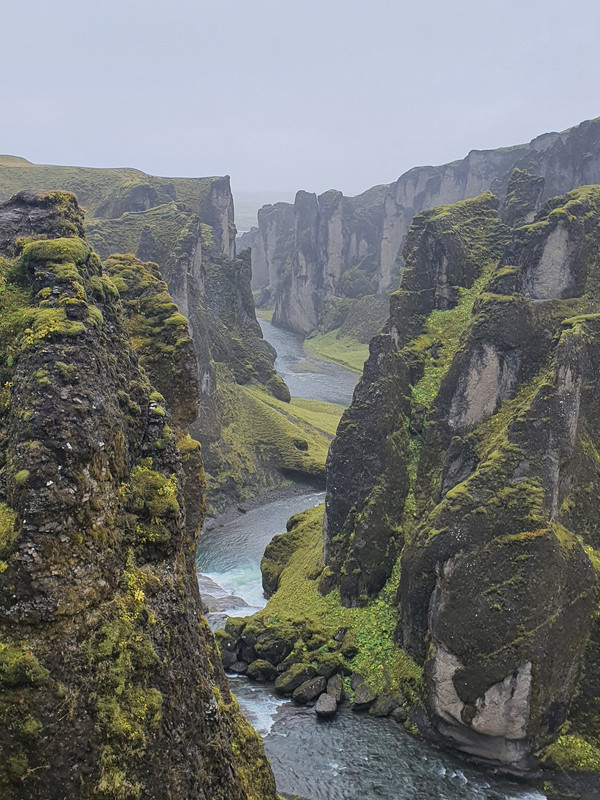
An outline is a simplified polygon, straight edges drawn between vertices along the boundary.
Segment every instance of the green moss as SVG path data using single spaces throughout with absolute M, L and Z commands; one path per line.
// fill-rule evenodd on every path
M 175 312 L 168 317 L 164 320 L 163 324 L 168 326 L 179 327 L 187 331 L 188 321 L 181 313 Z
M 267 606 L 250 620 L 249 626 L 266 626 L 284 638 L 287 631 L 294 630 L 297 641 L 294 651 L 297 661 L 313 661 L 317 666 L 327 655 L 327 642 L 334 643 L 334 637 L 342 630 L 346 630 L 346 637 L 352 636 L 354 645 L 348 652 L 354 654 L 349 658 L 340 658 L 339 663 L 345 670 L 362 674 L 370 688 L 378 694 L 384 691 L 402 691 L 418 703 L 422 676 L 422 671 L 394 642 L 393 638 L 396 621 L 395 589 L 399 576 L 395 573 L 379 596 L 371 603 L 361 608 L 346 608 L 340 604 L 339 592 L 335 590 L 324 596 L 319 592 L 318 581 L 323 568 L 322 557 L 322 531 L 323 505 L 296 516 L 291 531 L 281 537 L 294 537 L 293 548 L 287 548 L 285 564 L 281 564 L 278 589 L 268 601 Z M 314 650 L 314 643 L 323 648 L 323 653 Z
M 91 219 L 104 216 L 109 217 L 114 213 L 120 217 L 122 212 L 118 207 L 136 186 L 146 186 L 156 191 L 158 203 L 171 203 L 174 191 L 178 201 L 187 204 L 193 213 L 199 213 L 206 201 L 215 178 L 163 178 L 147 175 L 136 169 L 103 169 L 33 164 L 27 161 L 17 163 L 13 162 L 0 164 L 0 199 L 6 200 L 23 189 L 46 190 L 49 197 L 65 204 L 72 202 L 73 194 L 77 196 L 79 202 L 88 212 L 88 226 Z M 54 191 L 58 185 L 64 191 Z M 107 223 L 121 221 L 106 219 Z M 125 216 L 144 216 L 139 213 Z M 127 249 L 135 251 L 135 247 Z M 123 248 L 115 248 L 115 252 Z
M 25 647 L 16 647 L 0 641 L 0 688 L 4 689 L 8 688 L 13 689 L 24 686 L 39 686 L 44 684 L 49 676 L 48 670 L 40 664 L 34 653 Z
M 341 406 L 294 398 L 290 404 L 278 400 L 257 386 L 238 386 L 224 366 L 217 364 L 217 393 L 221 418 L 228 422 L 222 428 L 220 440 L 203 449 L 207 472 L 208 498 L 215 506 L 221 502 L 221 491 L 234 485 L 242 495 L 263 491 L 282 484 L 282 470 L 317 477 L 323 477 L 328 449 L 343 410 Z
M 16 538 L 15 524 L 16 520 L 16 513 L 10 508 L 0 501 L 0 556 L 12 545 Z
M 37 385 L 42 387 L 51 385 L 51 381 L 49 377 L 47 369 L 41 368 L 35 372 L 34 375 Z
M 459 300 L 455 307 L 447 310 L 433 310 L 427 318 L 421 335 L 407 346 L 404 351 L 409 359 L 415 357 L 423 362 L 423 374 L 419 381 L 412 388 L 413 403 L 418 404 L 426 409 L 430 408 L 439 390 L 442 381 L 447 372 L 458 349 L 460 341 L 470 322 L 475 300 L 488 279 L 496 262 L 488 258 L 484 264 L 480 275 L 473 285 L 468 289 L 459 286 Z
M 212 250 L 214 246 L 214 236 L 212 227 L 209 224 L 201 223 L 200 227 L 201 233 L 201 237 L 202 247 Z
M 16 473 L 14 477 L 15 484 L 18 486 L 24 486 L 28 479 L 30 474 L 28 470 L 24 469 Z
M 136 539 L 141 542 L 160 542 L 167 541 L 170 537 L 168 523 L 176 517 L 180 509 L 177 497 L 178 487 L 177 479 L 175 475 L 167 477 L 161 473 L 144 466 L 138 466 L 132 472 L 129 485 L 126 491 L 128 506 L 137 516 L 139 520 L 136 526 Z
M 86 264 L 91 254 L 91 247 L 81 238 L 58 238 L 54 239 L 33 241 L 25 247 L 21 256 L 21 268 L 27 270 L 33 270 L 39 266 L 51 269 L 57 277 L 67 280 L 77 279 L 79 275 L 78 265 Z M 65 275 L 60 274 L 61 269 L 65 271 Z
M 103 327 L 104 320 L 103 316 L 100 310 L 96 306 L 90 305 L 87 308 L 87 321 L 92 325 L 97 328 Z
M 78 379 L 78 372 L 75 364 L 68 364 L 61 361 L 57 361 L 54 366 L 58 371 L 64 383 L 69 384 L 76 382 Z
M 176 422 L 188 424 L 197 417 L 197 390 L 191 340 L 188 334 L 186 318 L 180 315 L 155 264 L 149 263 L 144 264 L 132 255 L 115 255 L 108 259 L 105 266 L 112 279 L 118 282 L 122 301 L 126 314 L 126 323 L 131 342 L 138 354 L 142 367 L 146 370 L 153 385 L 166 401 Z M 152 412 L 158 416 L 164 416 L 164 410 L 159 407 Z
M 141 785 L 129 777 L 128 765 L 142 757 L 148 744 L 148 733 L 159 726 L 161 718 L 162 696 L 158 690 L 149 685 L 153 674 L 160 663 L 146 628 L 154 623 L 154 615 L 147 610 L 146 591 L 156 580 L 148 568 L 144 571 L 136 567 L 131 554 L 122 578 L 123 591 L 115 596 L 113 614 L 83 646 L 97 689 L 96 713 L 104 738 L 100 762 L 100 775 L 96 788 L 98 797 L 133 799 L 141 796 Z
M 561 736 L 545 750 L 546 758 L 558 768 L 567 771 L 600 772 L 600 747 L 593 744 L 578 736 L 566 734 Z
M 28 760 L 24 752 L 20 752 L 8 758 L 6 762 L 6 771 L 9 777 L 17 781 L 22 781 L 27 775 L 29 768 Z
M 41 340 L 50 337 L 77 337 L 85 332 L 85 326 L 81 321 L 68 319 L 63 306 L 56 308 L 32 308 L 24 310 L 21 321 L 24 327 L 23 334 L 20 343 L 22 349 L 31 348 Z

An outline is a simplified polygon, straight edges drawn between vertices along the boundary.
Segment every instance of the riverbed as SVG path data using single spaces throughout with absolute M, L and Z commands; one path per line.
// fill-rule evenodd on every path
M 276 327 L 266 320 L 258 319 L 264 337 L 277 351 L 275 367 L 288 386 L 292 396 L 334 403 L 347 406 L 351 403 L 353 391 L 359 377 L 358 374 L 335 363 L 326 362 L 308 354 L 303 347 L 303 340 L 300 335 Z
M 376 719 L 344 709 L 331 721 L 319 721 L 312 709 L 296 706 L 275 694 L 269 686 L 258 684 L 240 676 L 230 676 L 230 682 L 243 710 L 261 735 L 275 775 L 279 791 L 313 800 L 543 800 L 544 795 L 530 788 L 476 769 L 450 754 L 440 751 L 407 733 L 402 726 L 388 719 Z M 275 534 L 285 531 L 285 523 L 290 516 L 323 501 L 324 492 L 307 491 L 287 498 L 280 497 L 226 522 L 213 521 L 201 536 L 197 553 L 198 571 L 220 586 L 224 594 L 238 597 L 247 603 L 247 607 L 228 609 L 234 617 L 251 613 L 265 606 L 260 575 L 260 561 L 266 545 Z M 295 396 L 348 404 L 358 376 L 342 367 L 317 360 L 304 352 L 301 338 L 261 320 L 263 335 L 278 351 L 276 367 Z M 223 612 L 206 615 L 213 628 L 223 624 Z

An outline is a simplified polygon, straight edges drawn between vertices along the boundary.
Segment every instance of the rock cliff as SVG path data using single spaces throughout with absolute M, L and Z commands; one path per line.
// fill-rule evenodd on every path
M 496 214 L 497 200 L 491 195 L 418 214 L 409 232 L 404 251 L 406 267 L 400 291 L 392 295 L 389 321 L 384 332 L 372 342 L 365 372 L 328 455 L 322 593 L 338 587 L 343 605 L 368 605 L 399 578 L 397 643 L 424 667 L 429 715 L 441 738 L 469 754 L 516 771 L 530 768 L 536 755 L 557 738 L 571 707 L 570 734 L 553 746 L 556 759 L 570 746 L 598 747 L 597 669 L 595 600 L 599 544 L 595 508 L 600 496 L 597 453 L 600 338 L 599 247 L 600 187 L 584 187 L 546 203 L 531 222 L 511 230 Z M 513 185 L 513 201 L 527 218 L 538 200 L 530 180 Z M 587 718 L 572 703 L 576 693 L 588 708 Z
M 110 258 L 105 267 L 83 237 L 82 216 L 73 194 L 55 192 L 39 195 L 24 193 L 0 207 L 0 536 L 0 793 L 7 798 L 170 798 L 276 798 L 274 782 L 259 739 L 238 710 L 216 656 L 212 636 L 201 614 L 194 560 L 195 539 L 203 522 L 203 471 L 199 445 L 186 431 L 198 414 L 197 364 L 186 318 L 180 314 L 156 268 L 129 255 Z
M 273 304 L 275 324 L 306 334 L 322 326 L 328 307 L 340 297 L 353 298 L 389 292 L 397 287 L 404 265 L 400 254 L 409 226 L 415 214 L 438 205 L 451 204 L 490 190 L 502 200 L 510 193 L 509 183 L 514 169 L 535 176 L 537 183 L 530 188 L 534 195 L 533 213 L 549 198 L 586 184 L 597 184 L 600 180 L 600 119 L 585 122 L 562 133 L 550 133 L 537 137 L 527 144 L 487 151 L 472 151 L 462 160 L 436 167 L 417 167 L 404 174 L 394 183 L 376 187 L 354 198 L 343 197 L 339 192 L 331 191 L 319 196 L 299 191 L 294 205 L 283 203 L 264 207 L 259 213 L 258 230 L 250 237 L 255 289 L 265 289 L 260 301 Z
M 275 352 L 263 339 L 256 317 L 250 284 L 251 271 L 248 253 L 235 258 L 233 202 L 228 178 L 158 178 L 133 170 L 93 169 L 34 165 L 22 159 L 0 156 L 0 199 L 19 189 L 42 191 L 57 188 L 78 193 L 80 202 L 88 209 L 87 238 L 102 260 L 117 254 L 134 254 L 143 261 L 157 263 L 174 301 L 188 320 L 197 358 L 201 413 L 194 425 L 194 434 L 203 446 L 211 510 L 280 484 L 291 467 L 308 475 L 323 474 L 325 449 L 330 439 L 319 434 L 319 468 L 311 457 L 306 459 L 306 470 L 294 455 L 293 440 L 303 437 L 303 429 L 281 437 L 280 426 L 271 426 L 278 440 L 256 443 L 246 425 L 240 426 L 238 418 L 255 416 L 257 401 L 262 415 L 270 412 L 270 399 L 289 402 L 289 391 L 274 369 Z M 264 390 L 259 401 L 244 390 L 254 387 Z M 238 433 L 234 440 L 229 434 L 236 428 Z
M 369 359 L 328 454 L 326 506 L 291 518 L 287 531 L 270 542 L 261 566 L 269 604 L 254 618 L 229 622 L 218 638 L 224 663 L 247 662 L 247 674 L 273 680 L 281 692 L 303 699 L 331 693 L 339 700 L 338 683 L 356 708 L 394 717 L 413 732 L 424 726 L 445 744 L 510 773 L 532 773 L 540 763 L 563 770 L 600 772 L 600 664 L 597 607 L 600 555 L 597 507 L 600 500 L 599 422 L 600 312 L 600 186 L 583 187 L 546 203 L 536 214 L 540 181 L 523 173 L 515 175 L 503 204 L 490 193 L 416 215 L 406 238 L 402 287 L 391 296 L 389 322 L 370 345 Z M 325 696 L 316 706 L 334 714 L 335 701 Z

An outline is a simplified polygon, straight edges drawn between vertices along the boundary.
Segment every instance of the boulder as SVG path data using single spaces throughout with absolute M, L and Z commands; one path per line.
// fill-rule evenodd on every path
M 275 688 L 280 694 L 287 695 L 291 694 L 302 684 L 310 680 L 316 676 L 316 671 L 312 665 L 301 663 L 293 665 L 285 672 L 278 677 L 275 682 Z
M 277 670 L 269 661 L 262 659 L 257 659 L 248 665 L 246 674 L 251 679 L 264 682 L 273 682 L 277 676 Z
M 343 687 L 341 677 L 338 675 L 334 675 L 328 679 L 327 684 L 327 693 L 331 695 L 335 699 L 336 703 L 342 702 L 343 694 Z
M 351 704 L 352 710 L 358 712 L 367 710 L 376 698 L 375 693 L 364 683 L 359 683 L 354 691 L 354 698 Z
M 327 692 L 320 695 L 315 706 L 315 713 L 322 718 L 331 718 L 336 714 L 337 708 L 337 703 L 334 695 Z
M 305 705 L 315 701 L 318 696 L 325 692 L 326 686 L 326 679 L 322 676 L 317 676 L 301 684 L 298 688 L 293 691 L 292 696 L 294 703 L 301 705 Z
M 369 713 L 371 716 L 382 717 L 388 717 L 394 709 L 398 707 L 402 701 L 398 696 L 391 693 L 385 693 L 378 696 L 369 708 Z
M 268 629 L 264 634 L 260 634 L 254 647 L 254 649 L 258 657 L 267 660 L 276 666 L 284 660 L 291 652 L 293 648 L 293 644 L 281 637 L 281 635 Z
M 406 709 L 402 706 L 398 706 L 392 711 L 390 716 L 395 721 L 401 724 L 407 720 L 408 716 Z
M 221 659 L 224 667 L 228 668 L 237 661 L 236 646 L 236 640 L 224 630 L 219 630 L 215 635 L 215 639 L 220 651 Z
M 327 679 L 339 670 L 340 666 L 340 661 L 338 655 L 334 653 L 325 653 L 319 660 L 317 668 L 317 673 L 324 676 Z
M 206 593 L 202 595 L 203 613 L 221 612 L 227 610 L 235 610 L 248 607 L 248 603 L 240 597 L 233 595 L 224 595 L 217 598 Z

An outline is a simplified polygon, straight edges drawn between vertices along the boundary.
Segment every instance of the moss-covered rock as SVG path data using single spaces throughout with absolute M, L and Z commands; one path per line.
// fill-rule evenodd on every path
M 392 297 L 390 318 L 383 335 L 371 343 L 371 356 L 329 455 L 321 592 L 338 586 L 343 604 L 367 606 L 399 585 L 396 642 L 424 666 L 430 716 L 441 738 L 467 753 L 514 770 L 532 769 L 537 754 L 558 737 L 567 718 L 571 735 L 594 749 L 599 730 L 597 635 L 595 617 L 598 477 L 598 423 L 599 305 L 600 187 L 585 187 L 548 203 L 536 217 L 511 233 L 497 218 L 495 201 L 490 195 L 416 216 L 404 249 L 406 267 L 400 291 Z M 523 175 L 514 175 L 512 195 L 521 210 L 504 218 L 521 221 L 539 185 Z M 566 729 L 551 752 L 567 752 Z
M 254 680 L 266 682 L 274 681 L 278 674 L 276 668 L 268 661 L 264 659 L 257 659 L 249 664 L 245 674 L 250 678 Z
M 355 197 L 345 197 L 332 189 L 319 196 L 303 191 L 298 192 L 293 204 L 278 203 L 259 209 L 258 228 L 249 235 L 255 275 L 255 286 L 270 305 L 275 304 L 274 323 L 306 335 L 323 328 L 338 328 L 351 303 L 345 301 L 375 294 L 382 296 L 397 288 L 405 263 L 402 254 L 410 227 L 416 216 L 429 209 L 475 197 L 490 190 L 503 201 L 502 218 L 511 226 L 527 223 L 548 199 L 599 179 L 600 119 L 593 119 L 566 131 L 543 134 L 528 143 L 486 151 L 471 150 L 465 158 L 435 167 L 423 166 L 410 169 L 392 183 L 376 186 Z M 367 304 L 361 308 L 368 313 L 375 310 Z
M 222 653 L 227 664 L 251 642 L 254 651 L 276 663 L 278 673 L 294 679 L 300 673 L 303 683 L 319 676 L 326 680 L 339 702 L 342 694 L 342 680 L 351 695 L 350 675 L 360 675 L 375 697 L 387 693 L 410 698 L 413 704 L 420 705 L 421 670 L 393 642 L 396 614 L 394 592 L 389 591 L 376 603 L 360 608 L 346 608 L 340 604 L 339 591 L 333 590 L 324 598 L 319 591 L 318 584 L 322 568 L 322 540 L 321 533 L 323 508 L 319 507 L 294 516 L 288 522 L 289 531 L 280 538 L 293 537 L 294 546 L 281 549 L 280 574 L 277 590 L 269 600 L 265 609 L 251 618 L 229 619 L 223 632 L 217 632 L 217 640 L 222 642 Z
M 195 416 L 196 372 L 184 317 L 180 317 L 155 269 L 128 258 L 122 268 L 133 271 L 135 280 L 116 283 L 105 275 L 99 259 L 81 237 L 64 237 L 65 225 L 47 223 L 43 239 L 19 243 L 17 259 L 0 263 L 0 477 L 0 794 L 7 798 L 128 798 L 178 796 L 194 798 L 276 798 L 274 781 L 257 734 L 249 726 L 230 693 L 211 634 L 201 612 L 194 562 L 195 537 L 203 518 L 202 465 L 197 445 L 184 428 Z M 169 393 L 174 359 L 191 386 L 180 386 L 183 400 Z M 69 219 L 75 202 L 68 197 L 63 210 Z M 161 310 L 135 320 L 157 302 Z M 51 203 L 47 219 L 58 212 Z
M 316 677 L 316 673 L 315 669 L 312 665 L 304 663 L 296 663 L 278 677 L 274 684 L 277 691 L 284 695 L 291 695 L 297 688 Z
M 275 352 L 262 338 L 250 289 L 251 271 L 249 256 L 235 259 L 233 201 L 228 178 L 159 178 L 136 171 L 42 166 L 11 158 L 0 165 L 0 198 L 7 198 L 23 187 L 27 190 L 11 202 L 9 212 L 0 215 L 0 250 L 13 257 L 28 238 L 80 237 L 84 218 L 72 192 L 76 192 L 88 211 L 87 237 L 92 247 L 109 265 L 129 313 L 132 339 L 147 369 L 170 351 L 174 358 L 169 383 L 165 374 L 156 384 L 161 394 L 179 398 L 173 413 L 188 415 L 196 400 L 183 394 L 186 387 L 197 386 L 203 413 L 195 420 L 193 435 L 203 446 L 210 475 L 228 470 L 220 451 L 221 430 L 232 423 L 218 395 L 220 380 L 224 393 L 237 385 L 261 385 L 272 397 L 289 402 L 289 389 L 274 370 Z M 258 481 L 249 470 L 209 482 L 210 508 L 220 508 L 274 483 L 279 486 L 287 480 L 281 469 L 272 469 L 264 479 L 259 447 L 251 455 Z M 75 310 L 83 302 L 77 296 L 67 299 L 64 310 L 38 310 L 39 329 L 66 327 L 65 313 L 70 314 L 68 327 L 74 334 L 82 329 Z M 182 373 L 189 362 L 190 337 L 196 350 L 197 381 L 191 382 Z M 158 263 L 161 274 L 145 267 L 157 280 L 141 285 L 140 263 Z M 98 280 L 95 289 L 101 294 L 116 288 Z M 159 333 L 160 353 L 148 345 L 153 334 Z M 237 401 L 244 406 L 247 397 L 239 392 Z M 215 362 L 223 366 L 218 377 Z M 170 298 L 165 300 L 167 285 Z

